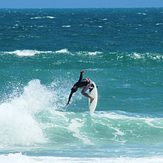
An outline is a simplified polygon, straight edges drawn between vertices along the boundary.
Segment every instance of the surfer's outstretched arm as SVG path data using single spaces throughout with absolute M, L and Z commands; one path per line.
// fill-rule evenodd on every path
M 69 105 L 69 103 L 74 92 L 72 90 L 71 92 L 68 99 L 67 105 Z
M 75 84 L 74 85 L 71 90 L 71 92 L 68 99 L 67 105 L 68 105 L 74 92 L 76 92 L 78 89 L 78 83 L 81 82 L 82 78 L 83 78 L 83 74 L 85 71 L 86 70 L 82 70 L 80 73 L 80 76 L 78 82 Z

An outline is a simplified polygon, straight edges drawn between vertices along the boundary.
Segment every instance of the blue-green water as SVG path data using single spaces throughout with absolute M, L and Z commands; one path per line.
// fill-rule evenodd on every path
M 163 33 L 163 9 L 47 9 L 32 9 L 25 10 L 11 9 L 0 9 L 0 16 L 0 116 L 0 162 L 10 162 L 14 163 L 23 162 L 45 163 L 58 162 L 132 162 L 163 162 L 163 101 L 162 97 L 163 93 L 163 41 L 162 37 Z M 87 99 L 78 92 L 73 96 L 71 103 L 68 107 L 65 107 L 72 85 L 79 79 L 79 73 L 82 69 L 86 69 L 84 76 L 92 79 L 98 86 L 99 98 L 98 105 L 94 114 L 90 115 L 87 104 Z

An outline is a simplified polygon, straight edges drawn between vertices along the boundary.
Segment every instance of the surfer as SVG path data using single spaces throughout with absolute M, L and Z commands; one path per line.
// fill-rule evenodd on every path
M 90 103 L 95 99 L 92 97 L 87 93 L 86 92 L 89 88 L 90 92 L 92 88 L 93 90 L 92 85 L 92 83 L 90 79 L 88 78 L 83 79 L 83 74 L 85 71 L 86 70 L 82 70 L 80 73 L 80 75 L 79 80 L 75 83 L 71 89 L 71 92 L 68 99 L 67 105 L 68 105 L 70 101 L 73 94 L 74 93 L 79 89 L 77 88 L 82 88 L 81 93 L 83 95 L 88 98 L 90 98 Z

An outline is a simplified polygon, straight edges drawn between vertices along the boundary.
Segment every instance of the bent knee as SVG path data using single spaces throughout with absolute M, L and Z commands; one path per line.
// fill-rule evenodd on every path
M 84 95 L 85 95 L 86 91 L 86 88 L 85 87 L 81 90 L 81 94 Z

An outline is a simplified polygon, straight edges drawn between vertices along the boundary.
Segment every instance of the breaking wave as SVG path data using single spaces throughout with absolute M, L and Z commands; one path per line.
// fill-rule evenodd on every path
M 56 146 L 70 146 L 75 145 L 75 146 L 84 144 L 89 145 L 98 145 L 106 143 L 115 144 L 130 144 L 135 143 L 154 144 L 158 144 L 163 143 L 163 122 L 162 118 L 143 116 L 136 114 L 132 114 L 125 112 L 116 112 L 98 111 L 94 114 L 90 115 L 88 111 L 84 112 L 71 112 L 69 108 L 64 107 L 66 103 L 68 93 L 68 90 L 64 91 L 59 87 L 58 87 L 57 83 L 53 83 L 49 86 L 42 85 L 39 80 L 31 80 L 24 88 L 23 92 L 13 96 L 13 97 L 0 104 L 0 141 L 1 147 L 17 145 L 28 145 L 50 143 Z

